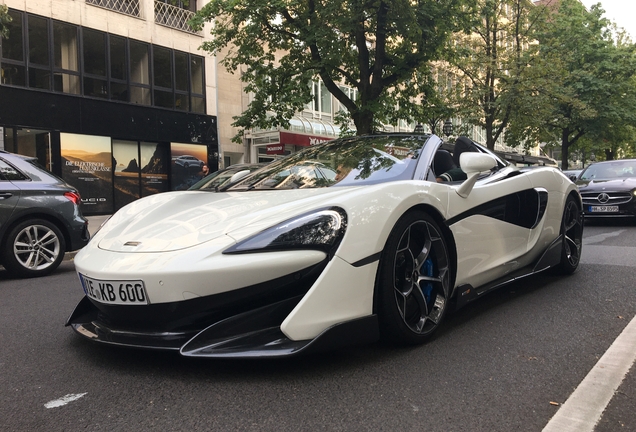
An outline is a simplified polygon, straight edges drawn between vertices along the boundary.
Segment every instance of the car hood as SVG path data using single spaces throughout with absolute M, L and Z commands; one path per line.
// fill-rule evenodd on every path
M 578 180 L 576 183 L 579 188 L 580 192 L 624 191 L 628 191 L 636 188 L 636 178 L 630 177 L 628 178 L 615 179 L 601 180 Z
M 195 246 L 233 232 L 240 230 L 239 237 L 258 232 L 274 224 L 323 205 L 327 200 L 350 192 L 356 188 L 346 187 L 299 190 L 234 192 L 221 193 L 194 191 L 167 192 L 140 199 L 123 208 L 110 218 L 97 233 L 93 240 L 102 249 L 118 252 L 167 252 Z

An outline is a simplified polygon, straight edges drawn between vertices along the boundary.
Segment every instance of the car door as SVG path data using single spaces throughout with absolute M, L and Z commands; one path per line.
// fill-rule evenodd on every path
M 510 176 L 509 168 L 497 174 L 478 181 L 473 189 L 467 197 L 460 197 L 454 189 L 458 189 L 460 185 L 450 185 L 448 224 L 454 235 L 457 248 L 457 285 L 468 283 L 475 287 L 488 283 L 527 265 L 535 258 L 528 253 L 530 240 L 543 216 L 547 199 L 547 191 L 534 187 L 528 176 L 521 172 Z
M 23 180 L 25 179 L 24 175 L 17 170 L 5 160 L 0 157 L 0 231 L 4 231 L 6 225 L 11 219 L 13 213 L 20 199 L 21 191 L 11 180 Z

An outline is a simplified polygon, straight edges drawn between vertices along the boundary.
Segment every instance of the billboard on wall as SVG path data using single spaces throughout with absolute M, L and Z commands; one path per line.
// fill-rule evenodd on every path
M 162 144 L 145 142 L 140 142 L 141 174 L 142 186 L 141 191 L 142 197 L 169 190 L 168 177 L 169 154 L 167 146 Z
M 111 141 L 110 137 L 60 133 L 60 141 L 62 165 L 62 176 L 65 181 L 77 188 L 81 196 L 83 214 L 105 214 L 113 212 L 112 188 L 112 164 Z
M 140 186 L 139 177 L 140 173 L 139 162 L 139 153 L 137 141 L 113 140 L 112 148 L 113 148 L 112 158 L 114 170 L 114 199 L 116 210 L 132 202 L 140 197 Z
M 202 169 L 203 165 L 208 163 L 207 146 L 203 145 L 175 143 L 171 143 L 171 149 L 172 190 L 186 190 L 195 183 L 199 181 L 203 176 Z

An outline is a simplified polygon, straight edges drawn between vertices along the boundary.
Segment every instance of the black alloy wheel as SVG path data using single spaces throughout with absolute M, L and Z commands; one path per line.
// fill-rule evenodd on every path
M 577 268 L 580 261 L 582 249 L 583 227 L 583 213 L 576 200 L 573 196 L 569 196 L 566 201 L 561 225 L 562 245 L 561 261 L 558 269 L 561 274 L 572 274 Z
M 378 313 L 384 338 L 390 341 L 411 345 L 423 343 L 435 332 L 442 320 L 448 306 L 451 287 L 451 273 L 449 255 L 446 242 L 437 223 L 427 214 L 421 211 L 413 211 L 403 216 L 397 223 L 388 239 L 380 264 L 380 273 L 378 281 Z

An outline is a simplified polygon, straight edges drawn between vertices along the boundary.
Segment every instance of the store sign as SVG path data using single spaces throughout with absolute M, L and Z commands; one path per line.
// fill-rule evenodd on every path
M 280 155 L 284 154 L 285 149 L 285 145 L 283 144 L 275 144 L 271 145 L 267 145 L 266 149 L 266 153 L 269 155 Z
M 285 132 L 280 131 L 280 144 L 286 144 L 300 146 L 310 146 L 318 144 L 332 140 L 333 138 L 300 134 Z

